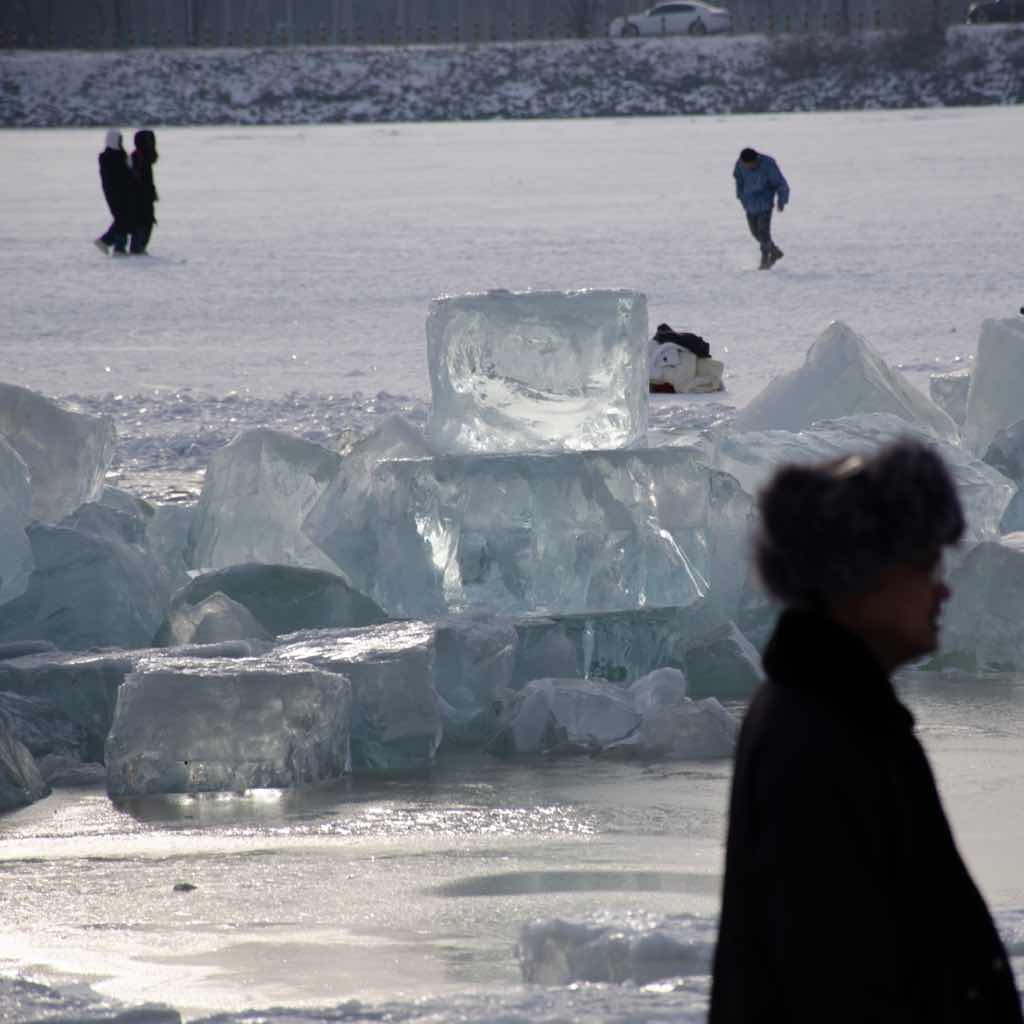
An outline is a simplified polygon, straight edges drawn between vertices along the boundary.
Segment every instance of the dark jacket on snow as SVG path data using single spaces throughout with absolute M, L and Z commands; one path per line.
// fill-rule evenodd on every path
M 156 223 L 154 206 L 158 199 L 153 176 L 153 166 L 157 161 L 158 157 L 155 144 L 155 134 L 149 130 L 140 130 L 134 135 L 135 148 L 131 156 L 131 168 L 136 184 L 136 219 L 139 224 L 151 225 Z
M 99 167 L 102 186 L 105 198 L 119 230 L 125 233 L 130 231 L 134 222 L 135 208 L 135 179 L 128 163 L 128 157 L 123 149 L 112 149 L 108 147 L 99 155 Z
M 732 788 L 720 930 L 715 956 L 709 1024 L 961 1024 L 1021 1024 L 1021 1006 L 1006 954 L 988 911 L 955 846 L 924 751 L 913 733 L 913 717 L 897 698 L 887 676 L 861 640 L 817 613 L 790 609 L 783 614 L 763 658 L 768 680 L 756 693 L 744 719 L 738 744 Z

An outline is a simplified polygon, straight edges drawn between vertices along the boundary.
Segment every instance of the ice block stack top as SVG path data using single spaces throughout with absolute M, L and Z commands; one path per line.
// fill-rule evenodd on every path
M 630 290 L 585 290 L 573 292 L 520 292 L 498 291 L 437 299 L 431 305 L 427 322 L 428 356 L 433 401 L 429 429 L 432 440 L 446 450 L 461 452 L 503 452 L 614 449 L 638 444 L 646 435 L 648 394 L 646 350 L 648 329 L 646 296 Z

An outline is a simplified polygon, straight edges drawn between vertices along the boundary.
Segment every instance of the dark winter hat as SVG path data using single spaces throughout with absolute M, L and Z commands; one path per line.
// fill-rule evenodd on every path
M 871 590 L 884 568 L 898 564 L 928 565 L 945 545 L 956 544 L 965 529 L 964 517 L 954 483 L 940 455 L 924 443 L 904 438 L 869 456 L 854 455 L 818 465 L 788 465 L 780 467 L 758 496 L 759 520 L 755 541 L 755 564 L 767 591 L 789 606 L 818 607 L 840 597 Z
M 740 161 L 747 163 L 755 162 L 758 158 L 758 152 L 752 148 L 747 147 L 741 150 L 739 157 Z

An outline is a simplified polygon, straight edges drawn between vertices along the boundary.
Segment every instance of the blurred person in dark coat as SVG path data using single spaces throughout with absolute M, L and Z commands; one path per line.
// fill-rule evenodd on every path
M 131 168 L 135 181 L 135 205 L 134 224 L 131 234 L 130 252 L 137 255 L 145 254 L 156 221 L 154 208 L 158 198 L 153 175 L 153 167 L 158 159 L 154 132 L 150 130 L 140 130 L 135 133 L 134 140 L 135 147 L 131 156 Z
M 106 232 L 93 242 L 106 255 L 112 246 L 114 255 L 125 255 L 128 236 L 134 227 L 135 205 L 135 180 L 128 162 L 128 156 L 123 147 L 121 131 L 111 129 L 106 134 L 105 147 L 99 156 L 99 168 L 103 193 L 114 220 Z
M 870 457 L 850 456 L 824 465 L 782 466 L 760 494 L 755 559 L 762 582 L 785 607 L 762 659 L 767 680 L 756 693 L 743 720 L 732 782 L 720 928 L 714 960 L 709 1024 L 1022 1024 L 1021 1005 L 1010 964 L 992 918 L 958 851 L 910 711 L 899 701 L 889 677 L 892 670 L 937 649 L 940 609 L 951 593 L 941 575 L 942 551 L 961 537 L 965 521 L 952 480 L 938 453 L 915 441 L 899 441 Z

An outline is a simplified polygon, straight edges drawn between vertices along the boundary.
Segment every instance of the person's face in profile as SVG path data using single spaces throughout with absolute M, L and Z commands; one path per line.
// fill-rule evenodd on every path
M 866 633 L 865 637 L 891 668 L 918 658 L 937 649 L 940 635 L 939 619 L 943 605 L 952 592 L 943 579 L 941 551 L 935 551 L 934 555 L 917 563 L 897 563 L 883 570 L 876 588 L 864 596 L 861 607 L 862 621 Z
M 743 166 L 747 169 L 751 170 L 755 169 L 758 165 L 758 161 L 756 159 L 751 161 L 742 161 Z

